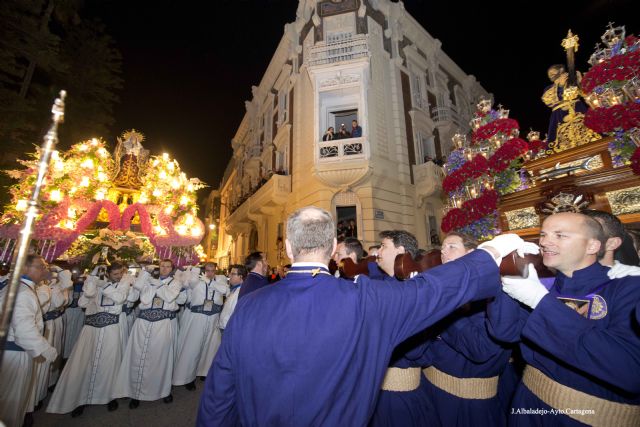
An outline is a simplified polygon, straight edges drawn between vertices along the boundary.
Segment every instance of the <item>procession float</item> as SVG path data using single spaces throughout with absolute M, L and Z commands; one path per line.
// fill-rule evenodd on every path
M 57 261 L 85 267 L 115 260 L 131 263 L 149 263 L 156 259 L 170 258 L 179 266 L 198 263 L 202 249 L 199 244 L 204 234 L 204 226 L 197 216 L 196 191 L 206 185 L 197 178 L 189 178 L 181 170 L 177 161 L 167 154 L 151 155 L 142 145 L 145 136 L 131 129 L 120 136 L 114 150 L 110 152 L 105 141 L 96 138 L 72 145 L 67 151 L 52 151 L 50 166 L 43 181 L 39 213 L 35 223 L 31 251 L 40 254 L 49 262 Z M 29 159 L 17 161 L 24 168 L 6 171 L 9 176 L 17 181 L 10 189 L 11 201 L 0 220 L 0 260 L 9 263 L 27 211 L 27 203 L 36 179 L 40 148 Z
M 501 232 L 514 232 L 524 237 L 538 237 L 542 217 L 551 213 L 595 209 L 611 212 L 632 228 L 640 226 L 640 53 L 640 39 L 625 34 L 625 27 L 609 25 L 589 61 L 591 68 L 582 77 L 575 69 L 575 54 L 578 48 L 578 37 L 570 32 L 561 43 L 567 54 L 567 65 L 550 66 L 548 74 L 552 83 L 543 93 L 542 100 L 552 111 L 546 138 L 541 139 L 539 132 L 529 131 L 526 141 L 520 138 L 519 125 L 502 106 L 494 109 L 490 100 L 480 100 L 471 123 L 471 138 L 458 133 L 453 139 L 455 149 L 450 154 L 445 168 L 446 176 L 443 182 L 445 210 L 441 228 L 445 233 L 454 230 L 465 232 L 480 240 L 486 240 Z

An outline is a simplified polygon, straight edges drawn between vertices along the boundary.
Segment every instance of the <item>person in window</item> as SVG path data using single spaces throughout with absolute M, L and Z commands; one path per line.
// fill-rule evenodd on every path
M 362 137 L 362 130 L 361 126 L 358 125 L 358 121 L 357 120 L 353 120 L 352 122 L 352 126 L 351 137 L 355 138 Z
M 334 139 L 335 137 L 334 133 L 334 129 L 333 127 L 329 127 L 325 133 L 322 138 L 323 141 L 329 141 Z
M 346 128 L 345 124 L 341 124 L 340 129 L 335 139 L 344 139 L 351 138 L 351 134 L 346 130 Z

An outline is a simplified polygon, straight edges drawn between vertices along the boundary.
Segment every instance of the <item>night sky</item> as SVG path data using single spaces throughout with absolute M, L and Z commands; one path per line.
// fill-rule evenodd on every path
M 125 82 L 111 135 L 102 135 L 112 144 L 123 130 L 135 128 L 146 135 L 145 147 L 157 154 L 165 151 L 177 158 L 188 176 L 197 176 L 216 189 L 232 152 L 230 142 L 245 112 L 244 101 L 251 98 L 251 85 L 258 85 L 283 34 L 284 25 L 295 19 L 298 0 L 141 1 L 86 1 L 84 15 L 98 17 L 115 40 L 123 56 L 123 75 Z M 627 34 L 639 32 L 637 16 L 640 9 L 633 0 L 469 2 L 406 0 L 405 8 L 434 37 L 442 41 L 442 48 L 466 73 L 475 75 L 486 90 L 494 94 L 495 100 L 511 110 L 511 117 L 519 120 L 523 135 L 531 127 L 545 133 L 549 112 L 539 99 L 547 83 L 546 70 L 550 64 L 565 62 L 565 55 L 560 43 L 569 28 L 580 37 L 580 48 L 577 54 L 577 69 L 588 70 L 587 60 L 609 21 L 626 25 Z

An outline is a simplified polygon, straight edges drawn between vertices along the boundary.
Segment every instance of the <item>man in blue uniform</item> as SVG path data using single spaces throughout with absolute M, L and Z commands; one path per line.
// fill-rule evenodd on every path
M 241 300 L 225 331 L 222 344 L 207 378 L 198 413 L 198 426 L 223 425 L 365 425 L 370 418 L 393 350 L 398 344 L 432 324 L 468 301 L 494 296 L 498 290 L 498 262 L 508 253 L 526 246 L 517 235 L 500 235 L 484 250 L 474 252 L 458 260 L 430 270 L 404 282 L 402 286 L 381 281 L 371 284 L 368 278 L 360 276 L 355 283 L 333 277 L 328 271 L 327 264 L 336 247 L 335 224 L 329 212 L 315 207 L 306 207 L 295 212 L 288 218 L 286 246 L 287 254 L 294 262 L 286 278 L 276 285 L 263 288 Z
M 242 286 L 239 291 L 238 299 L 242 299 L 246 295 L 268 285 L 269 283 L 267 278 L 268 264 L 263 253 L 261 252 L 252 252 L 245 260 L 245 267 L 249 273 L 244 281 Z
M 538 425 L 553 426 L 601 425 L 640 426 L 640 337 L 633 312 L 640 299 L 640 278 L 632 276 L 615 279 L 608 278 L 609 268 L 597 262 L 603 252 L 606 241 L 602 228 L 598 222 L 584 215 L 575 213 L 562 213 L 549 216 L 542 225 L 540 240 L 544 264 L 557 270 L 555 282 L 548 291 L 538 279 L 535 270 L 530 265 L 528 278 L 503 278 L 503 289 L 508 295 L 524 304 L 528 309 L 522 308 L 507 298 L 500 298 L 500 308 L 489 321 L 512 326 L 502 329 L 502 339 L 521 340 L 521 351 L 527 365 L 511 405 L 510 424 L 520 426 Z

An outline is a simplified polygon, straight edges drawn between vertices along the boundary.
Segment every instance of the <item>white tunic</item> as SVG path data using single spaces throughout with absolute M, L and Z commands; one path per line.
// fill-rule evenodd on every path
M 238 301 L 238 297 L 241 286 L 239 286 L 230 291 L 229 296 L 225 302 L 222 311 L 220 315 L 219 326 L 221 330 L 225 329 L 230 318 L 234 311 Z
M 5 351 L 0 372 L 0 419 L 8 426 L 20 426 L 28 409 L 28 400 L 31 387 L 33 370 L 33 360 L 50 347 L 42 335 L 44 327 L 41 308 L 32 282 L 26 279 L 22 279 L 18 292 L 12 319 L 8 331 L 7 340 L 14 342 L 26 351 Z M 5 289 L 0 294 L 0 306 L 4 301 Z
M 131 331 L 121 366 L 119 370 L 113 395 L 114 398 L 129 397 L 134 399 L 152 401 L 169 395 L 171 391 L 171 382 L 174 358 L 174 343 L 177 326 L 176 319 L 165 318 L 157 321 L 151 321 L 138 317 L 135 321 Z M 178 306 L 175 302 L 182 286 L 180 281 L 171 277 L 163 279 L 154 279 L 144 270 L 135 282 L 134 287 L 140 291 L 140 311 L 155 308 L 170 311 L 177 311 Z
M 190 307 L 199 307 L 204 313 L 194 312 L 187 308 L 183 317 L 178 340 L 178 356 L 174 367 L 173 380 L 173 385 L 184 385 L 194 380 L 198 374 L 200 365 L 205 365 L 207 371 L 220 344 L 220 334 L 217 327 L 219 314 L 207 314 L 215 311 L 213 305 L 222 306 L 223 302 L 223 296 L 228 293 L 228 287 L 223 275 L 221 280 L 209 279 L 202 277 L 192 278 L 189 282 Z
M 63 316 L 65 336 L 64 337 L 64 343 L 63 358 L 68 359 L 79 336 L 84 323 L 84 313 L 81 307 L 78 306 L 78 301 L 82 293 L 81 291 L 74 291 L 71 296 L 72 302 L 65 310 Z
M 40 401 L 46 397 L 48 385 L 50 363 L 41 357 L 34 360 L 33 377 L 30 386 L 29 400 L 27 412 L 33 412 L 35 407 Z M 51 288 L 46 284 L 40 284 L 35 287 L 41 310 L 43 314 L 49 311 L 51 303 Z M 44 319 L 43 321 L 43 331 L 44 337 L 50 345 L 50 342 L 46 335 L 46 328 L 44 328 Z
M 50 364 L 49 371 L 50 372 L 46 388 L 50 387 L 56 384 L 58 378 L 61 370 L 64 346 L 65 323 L 62 315 L 55 319 L 45 321 L 45 336 L 58 352 L 58 358 Z M 63 280 L 57 278 L 48 283 L 51 290 L 51 301 L 49 311 L 64 311 L 66 306 L 71 303 L 72 295 L 71 289 L 73 284 L 71 280 Z
M 121 324 L 117 323 L 102 327 L 84 325 L 79 338 L 63 371 L 47 408 L 47 412 L 54 413 L 69 413 L 78 406 L 92 404 L 105 404 L 112 400 L 113 389 L 115 378 L 121 364 L 123 351 L 121 336 Z M 129 284 L 109 282 L 90 276 L 85 283 L 83 293 L 78 302 L 79 306 L 86 308 L 86 317 L 102 312 L 109 313 L 119 317 L 123 304 L 126 300 Z

